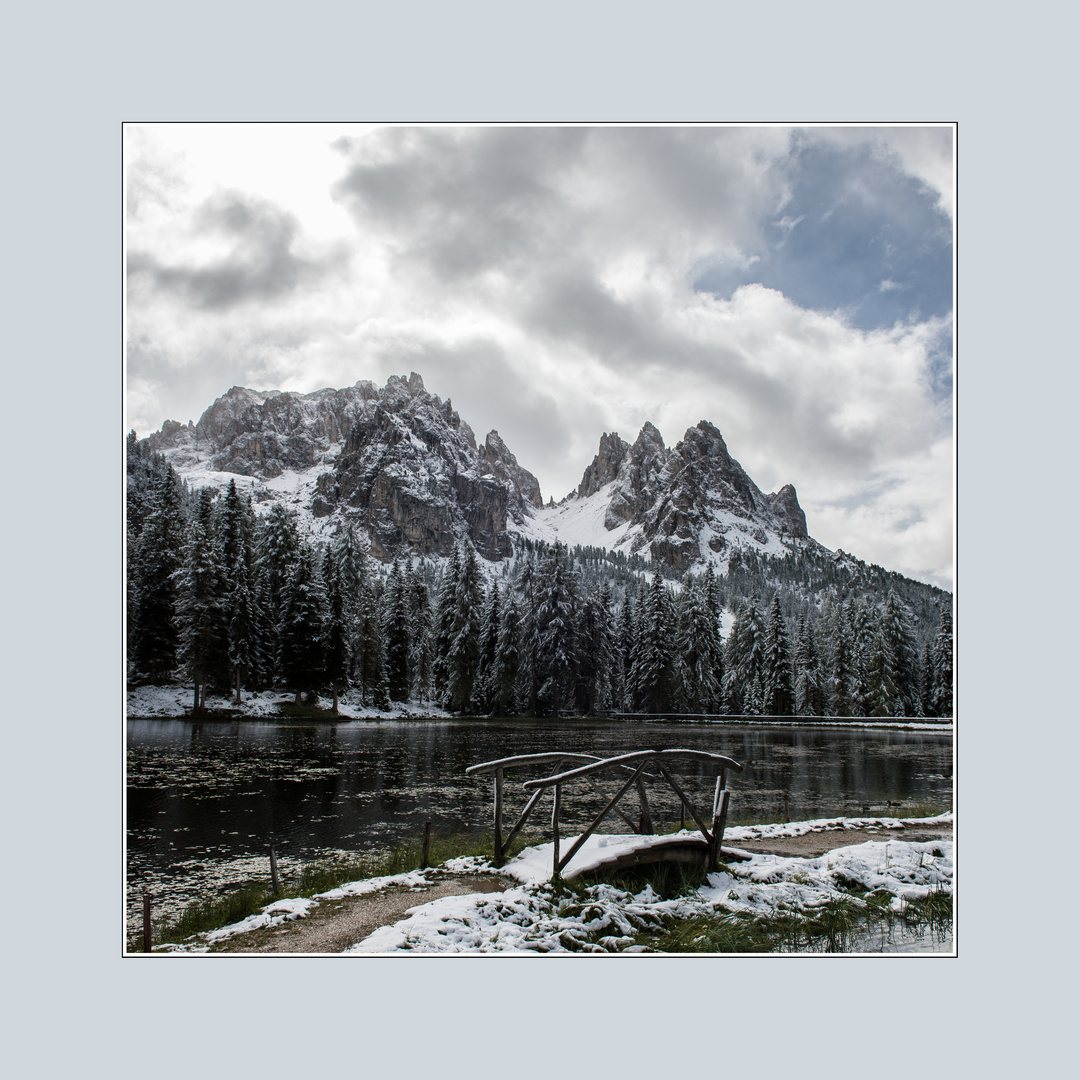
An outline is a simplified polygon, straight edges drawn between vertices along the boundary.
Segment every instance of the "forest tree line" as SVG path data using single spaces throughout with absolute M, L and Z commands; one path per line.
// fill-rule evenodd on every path
M 233 482 L 221 496 L 206 488 L 190 493 L 170 466 L 131 436 L 128 443 L 128 659 L 131 679 L 159 682 L 180 678 L 194 684 L 196 711 L 204 709 L 207 688 L 234 692 L 284 688 L 300 696 L 329 693 L 335 710 L 346 691 L 363 705 L 385 709 L 393 702 L 431 703 L 460 713 L 543 716 L 621 712 L 797 716 L 952 716 L 952 642 L 951 605 L 942 603 L 931 633 L 920 610 L 921 646 L 902 584 L 881 578 L 882 600 L 835 587 L 827 562 L 766 564 L 749 554 L 734 560 L 723 579 L 710 567 L 677 583 L 601 551 L 528 541 L 489 581 L 471 545 L 461 544 L 441 567 L 408 559 L 382 568 L 350 529 L 322 546 L 306 540 L 280 502 L 260 518 Z M 736 613 L 726 642 L 719 630 L 725 607 Z

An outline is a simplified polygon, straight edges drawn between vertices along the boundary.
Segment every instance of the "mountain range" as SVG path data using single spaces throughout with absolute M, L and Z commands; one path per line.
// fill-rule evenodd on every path
M 325 389 L 306 394 L 233 387 L 214 402 L 193 425 L 169 421 L 148 438 L 151 449 L 162 454 L 191 487 L 227 487 L 230 481 L 251 494 L 257 507 L 279 501 L 295 512 L 302 529 L 326 539 L 348 522 L 368 533 L 372 554 L 385 562 L 409 553 L 440 559 L 466 538 L 486 560 L 497 561 L 512 555 L 515 536 L 626 552 L 680 571 L 712 561 L 721 572 L 740 548 L 778 556 L 797 549 L 826 550 L 809 536 L 805 517 L 792 485 L 764 494 L 730 454 L 719 429 L 704 419 L 672 447 L 666 446 L 657 428 L 647 422 L 631 444 L 614 432 L 603 434 L 577 489 L 557 503 L 544 503 L 537 479 L 516 458 L 497 431 L 490 431 L 481 444 L 450 403 L 429 392 L 416 372 L 408 377 L 392 376 L 381 389 L 367 379 L 342 389 Z

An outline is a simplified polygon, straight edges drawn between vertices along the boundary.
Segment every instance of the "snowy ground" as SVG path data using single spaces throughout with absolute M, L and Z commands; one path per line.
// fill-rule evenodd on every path
M 876 892 L 894 914 L 902 914 L 906 905 L 935 891 L 951 896 L 953 883 L 953 841 L 912 842 L 902 839 L 906 827 L 952 824 L 953 814 L 921 819 L 832 819 L 732 828 L 725 833 L 726 845 L 819 832 L 874 828 L 882 830 L 882 839 L 836 848 L 818 856 L 802 858 L 757 854 L 710 875 L 697 893 L 671 900 L 660 899 L 649 887 L 634 895 L 605 884 L 590 886 L 581 893 L 559 892 L 550 883 L 552 844 L 530 847 L 497 871 L 485 860 L 473 857 L 448 861 L 442 868 L 353 883 L 309 898 L 282 900 L 243 921 L 176 946 L 161 946 L 157 951 L 196 953 L 249 931 L 307 917 L 321 901 L 372 893 L 390 886 L 417 887 L 445 873 L 497 873 L 521 883 L 504 891 L 442 897 L 408 910 L 405 917 L 343 950 L 347 954 L 548 953 L 606 953 L 650 951 L 633 936 L 669 921 L 705 915 L 740 914 L 765 920 L 796 911 L 806 916 L 839 899 L 852 900 L 851 891 Z M 566 869 L 567 876 L 596 862 L 597 857 L 642 840 L 626 836 L 592 836 Z M 909 950 L 952 953 L 952 936 L 919 941 Z M 859 951 L 908 951 L 882 938 L 879 946 L 873 938 L 854 944 Z M 563 838 L 564 852 L 575 838 Z
M 145 686 L 128 689 L 127 694 L 126 714 L 127 718 L 170 717 L 186 717 L 190 715 L 193 703 L 193 690 L 191 686 L 173 684 L 165 686 Z M 383 710 L 363 706 L 350 694 L 339 697 L 339 716 L 343 719 L 384 719 L 412 717 L 450 717 L 449 713 L 432 705 L 393 703 L 391 708 Z M 243 717 L 258 718 L 283 718 L 278 704 L 292 704 L 295 700 L 295 693 L 277 690 L 258 693 L 243 691 L 239 712 Z M 234 696 L 208 693 L 206 703 L 208 710 L 237 710 Z M 319 697 L 317 707 L 328 712 L 332 709 L 332 698 Z

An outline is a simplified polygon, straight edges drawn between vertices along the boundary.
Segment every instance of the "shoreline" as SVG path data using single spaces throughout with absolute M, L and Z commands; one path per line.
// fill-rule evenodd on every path
M 179 684 L 127 687 L 125 721 L 170 720 L 213 723 L 258 722 L 307 722 L 339 724 L 360 721 L 470 721 L 507 720 L 528 723 L 574 722 L 578 721 L 637 724 L 663 724 L 705 726 L 763 726 L 813 728 L 870 728 L 951 733 L 955 726 L 954 720 L 945 718 L 807 717 L 635 714 L 614 712 L 584 716 L 537 717 L 525 716 L 490 716 L 455 714 L 434 706 L 396 703 L 387 709 L 358 705 L 340 697 L 338 714 L 332 711 L 332 699 L 319 696 L 316 703 L 294 705 L 294 694 L 273 690 L 252 692 L 238 705 L 227 696 L 212 694 L 206 712 L 197 715 L 183 699 L 193 696 Z

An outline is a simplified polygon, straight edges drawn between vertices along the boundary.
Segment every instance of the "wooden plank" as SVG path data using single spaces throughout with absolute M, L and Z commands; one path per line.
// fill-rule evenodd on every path
M 567 864 L 588 838 L 595 830 L 603 819 L 635 782 L 644 766 L 645 762 L 643 760 L 635 772 L 623 785 L 616 794 L 608 803 L 583 834 L 577 840 L 566 855 L 557 865 L 559 872 Z M 555 790 L 559 790 L 560 785 L 557 785 Z
M 690 813 L 706 841 L 711 844 L 712 837 L 696 809 L 666 768 L 661 764 L 660 770 L 666 781 L 680 799 L 682 803 Z
M 567 875 L 568 881 L 584 873 L 605 872 L 614 871 L 663 862 L 696 865 L 706 864 L 709 857 L 709 846 L 699 837 L 684 838 L 674 838 L 669 842 L 620 851 L 606 858 L 599 864 L 583 869 L 573 871 Z

